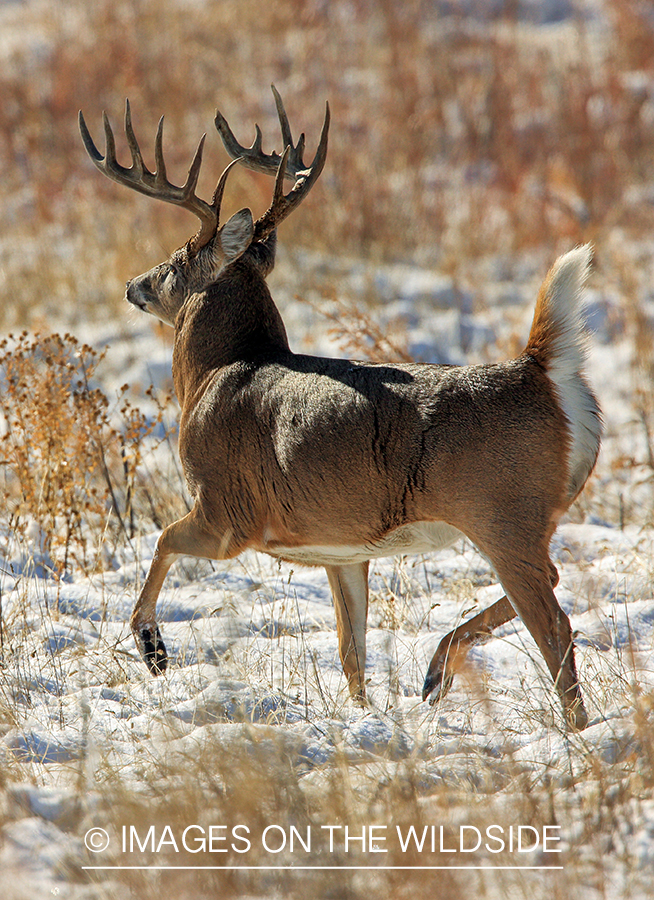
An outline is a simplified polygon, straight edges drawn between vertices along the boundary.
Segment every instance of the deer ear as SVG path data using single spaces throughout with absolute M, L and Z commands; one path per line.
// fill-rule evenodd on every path
M 249 209 L 244 208 L 233 215 L 220 230 L 218 235 L 220 243 L 226 262 L 231 262 L 240 257 L 248 248 L 253 238 L 254 228 L 252 213 Z

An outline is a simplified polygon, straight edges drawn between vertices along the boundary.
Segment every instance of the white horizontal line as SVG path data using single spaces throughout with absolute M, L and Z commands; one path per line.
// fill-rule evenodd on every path
M 347 870 L 364 870 L 373 871 L 390 870 L 394 871 L 465 870 L 527 870 L 536 871 L 540 870 L 549 871 L 563 870 L 563 866 L 508 866 L 490 865 L 472 866 L 468 865 L 456 866 L 357 866 L 345 865 L 337 866 L 301 865 L 285 866 L 162 866 L 155 865 L 153 866 L 82 866 L 83 870 L 222 870 L 261 871 L 269 871 L 332 870 L 336 871 Z

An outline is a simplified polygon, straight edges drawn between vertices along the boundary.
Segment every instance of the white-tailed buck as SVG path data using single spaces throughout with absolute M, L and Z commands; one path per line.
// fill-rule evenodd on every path
M 364 700 L 369 559 L 400 554 L 430 552 L 466 535 L 490 562 L 507 595 L 442 639 L 428 669 L 422 698 L 442 698 L 469 648 L 518 614 L 539 647 L 559 692 L 569 727 L 579 729 L 588 724 L 576 673 L 571 626 L 553 593 L 558 577 L 547 550 L 558 521 L 584 486 L 597 458 L 601 431 L 600 408 L 583 375 L 585 334 L 579 311 L 580 294 L 590 263 L 590 247 L 580 247 L 557 259 L 541 288 L 527 345 L 520 356 L 504 363 L 466 367 L 418 364 L 373 364 L 300 355 L 290 350 L 285 327 L 264 281 L 274 264 L 277 225 L 307 196 L 326 162 L 329 107 L 312 164 L 304 163 L 304 135 L 294 144 L 282 101 L 273 87 L 284 145 L 282 155 L 263 153 L 259 128 L 251 148 L 240 146 L 220 112 L 214 122 L 233 161 L 223 173 L 210 203 L 195 196 L 204 140 L 200 141 L 184 186 L 175 186 L 167 178 L 162 147 L 162 119 L 155 139 L 155 172 L 145 167 L 126 106 L 125 131 L 132 158 L 130 168 L 117 162 L 113 132 L 105 115 L 105 155 L 98 152 L 80 112 L 80 126 L 85 148 L 99 170 L 120 184 L 187 209 L 200 219 L 201 229 L 166 261 L 128 283 L 125 297 L 133 305 L 174 326 L 173 377 L 180 406 L 179 451 L 194 504 L 190 513 L 164 530 L 130 622 L 137 645 L 151 673 L 163 673 L 168 661 L 155 616 L 157 598 L 170 565 L 182 555 L 226 560 L 250 548 L 300 564 L 325 567 L 334 600 L 341 661 L 354 699 Z M 227 175 L 234 162 L 275 175 L 272 204 L 257 221 L 243 208 L 220 226 L 220 208 Z M 292 179 L 294 187 L 284 194 L 284 177 Z

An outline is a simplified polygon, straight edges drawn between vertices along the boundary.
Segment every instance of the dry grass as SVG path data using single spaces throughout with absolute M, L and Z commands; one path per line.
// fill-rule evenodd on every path
M 59 578 L 75 566 L 85 573 L 105 564 L 111 545 L 134 537 L 136 509 L 142 522 L 149 518 L 159 524 L 157 490 L 142 466 L 144 453 L 152 452 L 151 435 L 162 428 L 165 402 L 155 400 L 158 412 L 148 419 L 127 397 L 128 386 L 124 386 L 112 405 L 96 380 L 103 355 L 69 335 L 29 336 L 25 332 L 17 337 L 10 336 L 0 343 L 0 412 L 3 422 L 0 463 L 2 467 L 3 533 L 16 535 L 33 546 L 32 566 L 43 567 Z
M 100 642 L 71 654 L 44 654 L 32 625 L 39 588 L 3 624 L 7 632 L 1 655 L 0 733 L 22 731 L 24 715 L 34 729 L 36 716 L 47 716 L 42 728 L 57 739 L 57 724 L 67 734 L 72 720 L 83 735 L 76 753 L 60 762 L 4 754 L 0 786 L 0 825 L 10 834 L 15 824 L 48 816 L 23 798 L 28 786 L 64 788 L 67 800 L 54 819 L 57 828 L 74 838 L 71 852 L 60 861 L 52 885 L 99 891 L 89 897 L 131 896 L 139 900 L 164 891 L 185 900 L 216 897 L 314 898 L 364 900 L 373 888 L 381 897 L 448 900 L 464 896 L 612 900 L 619 882 L 627 886 L 618 896 L 641 898 L 650 873 L 643 863 L 643 818 L 654 799 L 654 701 L 651 691 L 640 686 L 636 660 L 627 648 L 607 661 L 592 651 L 582 673 L 589 703 L 600 709 L 627 706 L 635 711 L 598 734 L 565 737 L 556 729 L 561 715 L 546 713 L 532 683 L 523 696 L 503 697 L 472 670 L 466 677 L 464 725 L 452 728 L 456 708 L 432 711 L 416 702 L 414 711 L 398 705 L 393 683 L 375 692 L 377 703 L 367 717 L 389 725 L 410 739 L 412 750 L 398 753 L 394 744 L 370 752 L 348 740 L 346 730 L 359 719 L 331 686 L 293 668 L 292 653 L 310 657 L 309 645 L 283 653 L 288 636 L 274 628 L 263 646 L 222 663 L 216 677 L 228 679 L 245 663 L 239 676 L 282 702 L 265 717 L 245 708 L 226 713 L 215 707 L 206 724 L 202 699 L 197 698 L 197 723 L 176 716 L 176 683 L 147 684 L 126 655 L 106 653 L 111 637 L 100 624 Z M 511 824 L 538 830 L 555 826 L 564 841 L 563 854 L 455 853 L 460 825 L 478 829 L 490 846 L 486 829 L 497 824 L 506 831 Z M 414 642 L 416 608 L 401 601 L 410 590 L 417 603 L 415 575 L 399 566 L 388 591 L 373 600 L 373 621 Z M 89 723 L 92 709 L 114 694 L 122 699 L 113 737 L 94 733 Z M 285 721 L 284 702 L 294 695 L 298 680 L 308 682 L 305 723 Z M 81 839 L 94 826 L 108 831 L 112 849 L 98 854 L 86 853 Z M 468 605 L 475 588 L 468 577 L 442 585 L 447 598 Z M 293 583 L 279 590 L 279 618 L 292 629 L 300 612 L 292 609 Z M 538 758 L 521 753 L 522 740 L 531 730 L 551 744 L 552 753 Z M 382 855 L 344 842 L 344 826 L 356 837 L 375 826 L 374 844 L 389 851 Z M 412 826 L 418 835 L 429 829 L 425 851 L 402 850 L 396 828 L 405 836 Z M 450 866 L 473 865 L 508 866 L 487 871 L 378 869 L 383 866 Z M 216 867 L 211 869 L 117 869 L 110 873 L 83 869 L 93 865 Z M 61 619 L 42 597 L 39 614 L 54 628 Z M 276 853 L 283 832 L 289 840 L 291 826 L 296 829 L 295 849 Z M 216 827 L 213 851 L 198 841 Z M 313 756 L 311 741 L 320 740 L 327 758 Z M 550 865 L 550 870 L 524 872 L 517 865 Z M 42 704 L 49 684 L 62 692 Z M 267 659 L 269 672 L 259 673 L 257 654 Z M 338 826 L 332 850 L 327 827 Z M 310 853 L 301 846 L 311 829 Z M 435 851 L 430 847 L 432 825 L 436 828 Z M 16 874 L 15 897 L 24 897 Z M 132 826 L 140 843 L 129 844 Z M 515 701 L 521 715 L 505 708 Z
M 96 135 L 103 107 L 118 127 L 125 95 L 130 97 L 141 145 L 149 149 L 160 113 L 167 114 L 166 151 L 171 176 L 181 177 L 218 104 L 243 141 L 261 124 L 269 147 L 279 143 L 268 82 L 280 87 L 296 131 L 306 130 L 311 151 L 327 98 L 334 113 L 328 167 L 301 213 L 284 225 L 281 240 L 289 248 L 376 261 L 414 261 L 458 276 L 487 257 L 557 251 L 591 238 L 599 248 L 599 268 L 613 268 L 621 297 L 631 298 L 625 315 L 633 344 L 633 376 L 641 439 L 637 456 L 611 460 L 613 483 L 628 483 L 635 465 L 653 487 L 652 322 L 645 303 L 650 250 L 618 267 L 611 246 L 617 232 L 633 242 L 650 237 L 654 222 L 647 191 L 654 134 L 654 30 L 643 6 L 633 0 L 615 0 L 610 9 L 611 28 L 600 45 L 590 40 L 583 16 L 567 25 L 556 41 L 544 41 L 505 12 L 480 27 L 465 16 L 439 18 L 430 4 L 380 2 L 180 3 L 175 0 L 73 0 L 65 4 L 37 3 L 5 12 L 25 19 L 40 37 L 15 42 L 0 70 L 0 189 L 3 207 L 0 319 L 5 328 L 83 330 L 88 318 L 121 318 L 122 284 L 182 244 L 194 226 L 185 215 L 123 190 L 100 177 L 84 155 L 75 120 L 81 106 Z M 522 765 L 508 749 L 501 760 L 461 746 L 457 767 L 436 756 L 425 773 L 431 750 L 420 746 L 410 758 L 350 761 L 346 754 L 307 773 L 294 738 L 277 726 L 249 722 L 206 730 L 201 751 L 162 711 L 149 723 L 163 734 L 159 752 L 135 750 L 133 767 L 91 750 L 57 777 L 77 780 L 78 813 L 62 826 L 78 835 L 95 823 L 119 835 L 124 824 L 147 827 L 248 823 L 256 837 L 248 863 L 269 864 L 258 837 L 271 822 L 317 829 L 326 824 L 419 826 L 461 821 L 484 828 L 490 823 L 560 824 L 568 839 L 564 873 L 446 873 L 409 877 L 400 872 L 122 872 L 114 878 L 137 899 L 165 892 L 179 896 L 362 898 L 371 895 L 447 900 L 460 897 L 613 898 L 611 867 L 617 858 L 628 880 L 640 807 L 653 797 L 654 734 L 652 696 L 636 689 L 631 663 L 625 658 L 610 683 L 636 710 L 630 735 L 616 735 L 615 754 L 603 757 L 581 737 L 570 742 L 568 764 L 551 771 Z M 157 422 L 121 400 L 112 404 L 92 381 L 101 358 L 73 337 L 21 338 L 1 350 L 4 476 L 1 527 L 22 544 L 29 522 L 36 522 L 56 574 L 93 570 L 135 531 L 173 519 L 158 473 L 141 465 Z M 334 336 L 348 354 L 380 360 L 407 357 L 401 322 L 393 335 L 379 330 L 372 308 L 355 309 L 328 287 Z M 25 678 L 12 687 L 28 697 L 46 682 L 65 682 L 55 655 L 43 669 L 25 602 L 15 619 L 5 619 L 0 591 L 0 647 L 3 667 L 19 657 Z M 269 203 L 270 179 L 237 171 L 229 183 L 226 214 L 245 204 L 259 212 Z M 642 492 L 614 507 L 599 481 L 581 513 L 599 510 L 614 523 L 644 522 Z M 19 817 L 7 800 L 15 783 L 48 781 L 47 767 L 13 762 L 0 771 L 4 825 Z M 388 593 L 373 602 L 380 624 L 416 632 L 400 604 Z M 117 644 L 102 659 L 109 684 L 129 687 L 129 666 Z M 208 195 L 225 159 L 216 134 L 210 134 L 201 190 Z M 0 732 L 21 727 L 15 698 L 5 683 L 0 706 Z M 314 692 L 330 716 L 344 715 L 341 700 L 318 680 Z M 323 847 L 310 862 L 342 866 L 351 859 Z M 175 864 L 215 864 L 215 855 L 175 853 Z M 394 845 L 384 864 L 416 863 Z M 86 856 L 73 860 L 64 875 L 79 879 Z M 475 704 L 490 703 L 482 683 Z M 456 588 L 468 600 L 469 584 Z
M 302 732 L 266 722 L 223 722 L 191 729 L 161 708 L 149 719 L 149 740 L 133 739 L 134 764 L 117 763 L 90 741 L 87 753 L 69 765 L 66 782 L 78 780 L 73 799 L 56 824 L 79 837 L 95 826 L 108 831 L 112 850 L 98 854 L 75 852 L 60 875 L 101 887 L 108 875 L 81 869 L 93 865 L 140 867 L 112 871 L 115 896 L 129 890 L 136 899 L 164 891 L 180 898 L 241 897 L 295 898 L 309 894 L 320 900 L 341 897 L 362 900 L 373 888 L 381 897 L 447 900 L 464 896 L 558 898 L 569 900 L 647 896 L 639 892 L 649 875 L 640 858 L 641 809 L 653 801 L 654 725 L 652 695 L 630 697 L 636 711 L 632 732 L 617 731 L 600 749 L 579 735 L 548 765 L 535 765 L 514 752 L 510 734 L 501 759 L 470 743 L 470 735 L 458 735 L 458 751 L 445 756 L 438 728 L 434 723 L 431 748 L 417 746 L 412 755 L 396 760 L 392 755 L 359 754 L 355 765 L 347 745 L 326 763 L 316 765 L 307 757 Z M 460 825 L 467 826 L 467 839 L 476 827 L 494 850 L 487 828 L 499 825 L 507 832 L 511 824 L 561 835 L 563 853 L 518 856 L 514 853 L 456 853 Z M 15 782 L 38 780 L 38 773 L 13 763 L 3 776 L 5 797 L 16 798 Z M 403 851 L 397 828 L 405 837 L 412 826 L 419 837 L 428 828 L 425 849 L 420 853 L 413 842 Z M 15 800 L 4 806 L 5 823 L 21 816 Z M 344 826 L 354 838 L 366 833 L 366 850 L 354 839 L 346 850 Z M 493 870 L 457 871 L 457 865 L 493 865 Z M 216 838 L 213 848 L 201 843 L 213 825 Z M 519 865 L 551 866 L 540 872 L 521 872 Z M 393 867 L 444 866 L 440 872 Z M 190 867 L 188 871 L 158 870 L 156 866 Z M 327 729 L 338 721 L 315 718 Z M 327 829 L 336 825 L 333 848 Z M 436 829 L 435 849 L 431 848 L 431 826 Z M 626 886 L 623 893 L 615 894 L 621 878 Z M 290 844 L 291 828 L 295 829 L 294 849 Z M 284 833 L 288 844 L 278 853 Z M 630 678 L 624 668 L 616 676 Z
M 254 120 L 262 124 L 267 142 L 278 144 L 274 108 L 265 85 L 274 80 L 284 95 L 293 123 L 315 141 L 326 98 L 332 106 L 333 122 L 328 166 L 306 212 L 284 225 L 285 245 L 376 259 L 414 259 L 455 273 L 479 256 L 545 245 L 552 250 L 591 238 L 599 244 L 616 226 L 634 233 L 652 230 L 652 207 L 638 190 L 648 182 L 654 119 L 647 79 L 652 74 L 652 23 L 634 0 L 619 0 L 611 6 L 612 31 L 604 42 L 589 41 L 583 18 L 573 21 L 549 42 L 503 15 L 480 28 L 464 16 L 442 19 L 419 3 L 289 3 L 264 9 L 253 0 L 237 4 L 194 4 L 192 14 L 176 0 L 38 5 L 38 28 L 45 50 L 24 41 L 10 53 L 0 77 L 4 101 L 0 111 L 1 183 L 5 198 L 4 277 L 0 286 L 0 308 L 7 323 L 20 326 L 62 310 L 72 326 L 78 313 L 115 307 L 124 279 L 154 263 L 185 240 L 192 226 L 187 216 L 121 189 L 98 176 L 81 149 L 76 123 L 77 109 L 83 108 L 96 134 L 103 107 L 118 125 L 125 95 L 132 100 L 136 127 L 145 148 L 151 144 L 159 114 L 167 114 L 166 152 L 171 172 L 183 174 L 201 132 L 211 131 L 202 189 L 208 193 L 225 157 L 210 123 L 218 104 L 244 141 L 252 135 Z M 238 172 L 232 177 L 226 212 L 246 204 L 262 210 L 269 198 L 269 178 Z

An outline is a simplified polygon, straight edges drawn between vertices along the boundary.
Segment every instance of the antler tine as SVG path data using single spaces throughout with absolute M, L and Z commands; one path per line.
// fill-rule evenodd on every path
M 159 182 L 163 184 L 167 183 L 166 167 L 163 152 L 163 130 L 164 118 L 162 114 L 158 124 L 155 140 L 155 171 Z M 141 159 L 141 166 L 143 164 Z
M 181 189 L 183 196 L 189 199 L 193 199 L 199 176 L 203 156 L 204 144 L 206 137 L 206 132 L 201 138 L 190 166 L 185 184 Z
M 114 135 L 107 115 L 103 112 L 103 121 L 105 136 L 105 156 L 99 152 L 91 136 L 81 111 L 79 115 L 79 126 L 85 148 L 96 167 L 115 182 L 126 186 L 150 197 L 174 204 L 190 211 L 200 220 L 201 226 L 199 231 L 187 244 L 190 251 L 196 253 L 212 239 L 218 228 L 221 200 L 227 174 L 232 164 L 222 174 L 211 205 L 195 194 L 198 181 L 206 135 L 201 138 L 191 163 L 185 183 L 181 187 L 170 182 L 167 177 L 163 151 L 163 115 L 159 121 L 155 141 L 155 172 L 151 172 L 144 163 L 138 142 L 132 125 L 130 103 L 126 100 L 125 117 L 125 132 L 132 159 L 131 167 L 124 167 L 117 161 Z
M 304 153 L 305 145 L 305 137 L 304 133 L 301 133 L 297 144 L 296 151 L 301 161 Z
M 291 145 L 287 145 L 280 159 L 277 173 L 275 179 L 271 209 L 279 206 L 285 199 L 283 188 L 284 174 L 292 149 Z
M 274 98 L 280 124 L 282 135 L 283 145 L 284 147 L 289 146 L 293 149 L 293 144 L 292 135 L 286 112 L 283 103 L 282 99 L 274 84 L 271 84 L 271 88 Z
M 148 171 L 143 161 L 142 156 L 133 128 L 131 118 L 131 110 L 129 100 L 126 98 L 125 109 L 125 117 L 124 124 L 125 132 L 132 159 L 132 167 L 136 176 L 142 177 L 143 173 Z M 163 127 L 163 116 L 159 123 L 155 145 L 155 151 L 161 150 L 161 146 Z M 156 151 L 157 163 L 157 172 L 159 172 L 159 155 Z M 110 127 L 105 114 L 106 126 Z M 113 161 L 116 162 L 115 157 L 115 147 L 114 150 Z M 109 157 L 108 151 L 106 156 Z
M 252 145 L 252 149 L 257 153 L 261 153 L 262 141 L 262 133 L 260 127 L 255 123 L 255 139 Z
M 94 162 L 98 159 L 102 158 L 93 141 L 89 132 L 81 110 L 78 112 L 78 124 L 83 143 L 88 155 Z
M 106 113 L 103 110 L 103 124 L 105 136 L 105 146 L 106 168 L 113 168 L 116 163 L 115 139 Z
M 228 164 L 221 175 L 218 183 L 213 195 L 212 202 L 212 206 L 220 211 L 224 191 L 228 175 L 231 169 L 241 161 L 239 156 Z

